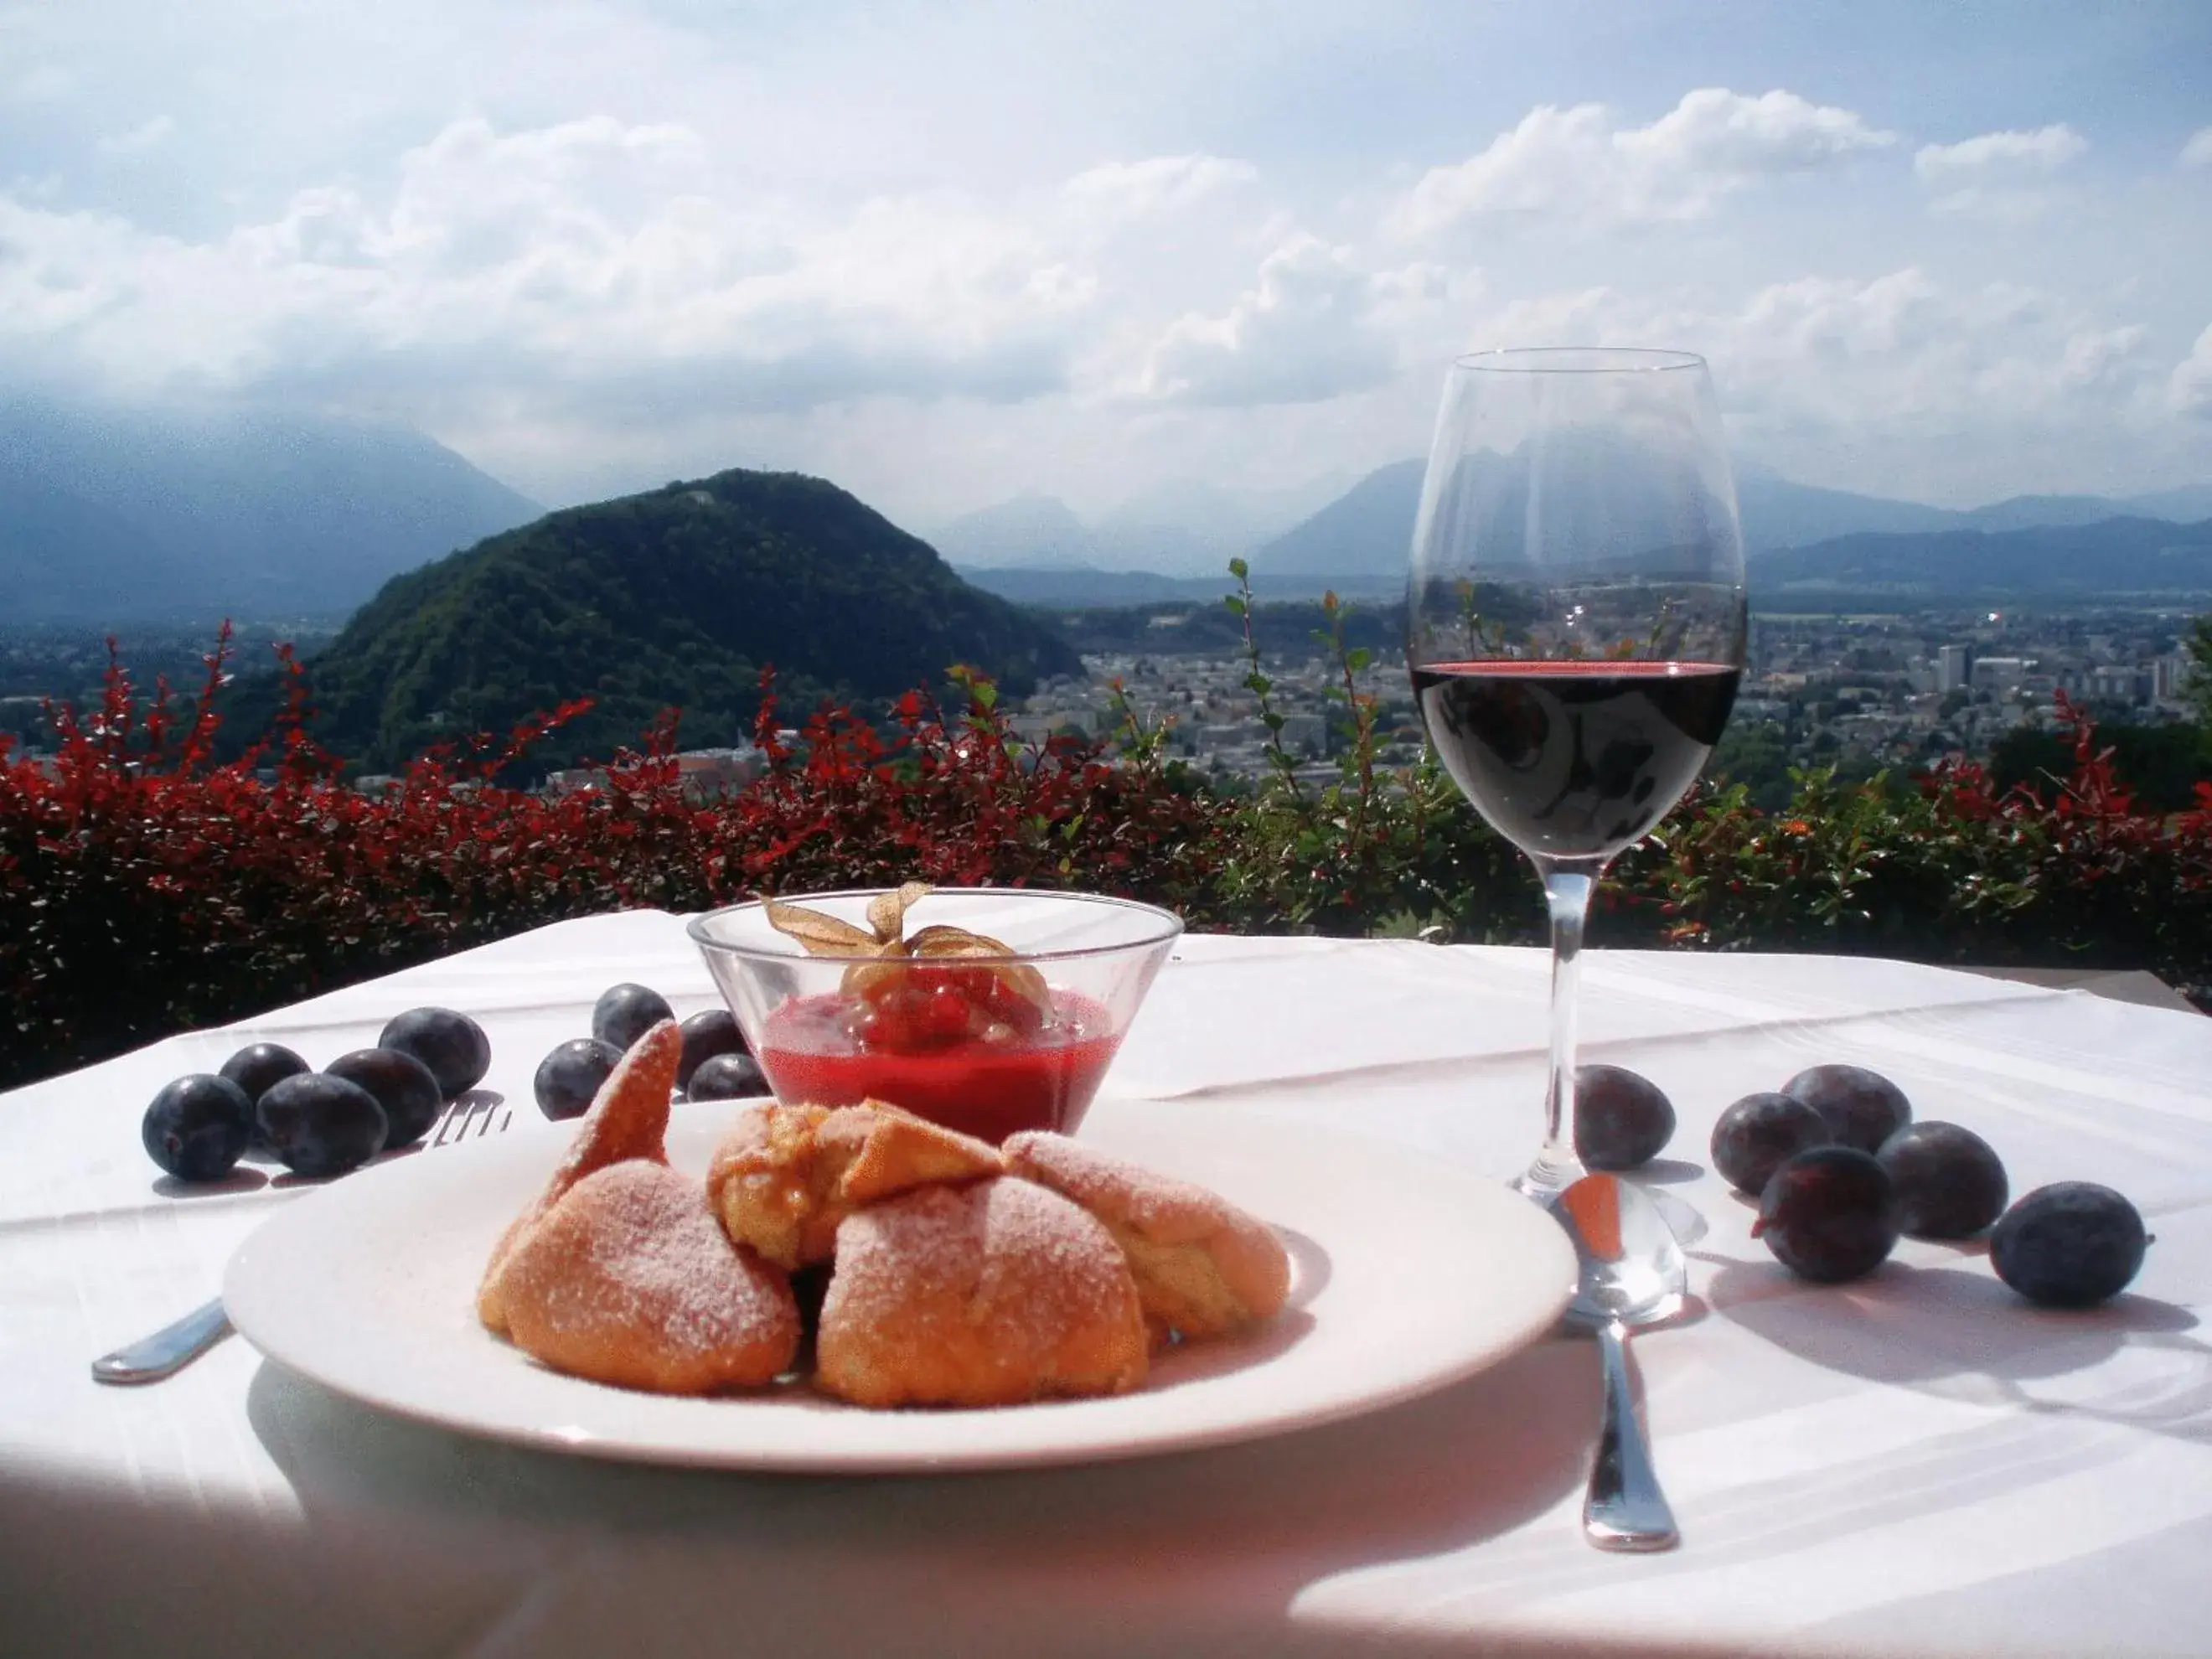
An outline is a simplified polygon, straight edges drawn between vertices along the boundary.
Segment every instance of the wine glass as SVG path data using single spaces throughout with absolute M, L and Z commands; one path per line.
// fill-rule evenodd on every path
M 1553 947 L 1550 1065 L 1542 1146 L 1515 1186 L 1547 1200 L 1583 1173 L 1573 1145 L 1577 957 L 1592 891 L 1611 859 L 1651 829 L 1692 784 L 1722 732 L 1735 697 L 1747 641 L 1744 568 L 1736 504 L 1713 386 L 1703 359 L 1686 352 L 1602 348 L 1489 351 L 1459 359 L 1449 372 L 1412 544 L 1407 600 L 1409 670 L 1425 726 L 1440 761 L 1483 818 L 1529 856 L 1546 889 Z

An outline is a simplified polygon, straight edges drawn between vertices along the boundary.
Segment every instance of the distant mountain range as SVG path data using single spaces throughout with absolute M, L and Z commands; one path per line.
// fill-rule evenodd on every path
M 1250 560 L 1256 583 L 1292 577 L 1382 576 L 1391 571 L 1402 584 L 1423 480 L 1425 462 L 1413 459 L 1389 465 L 1368 475 L 1341 496 L 1279 537 L 1253 550 Z
M 1085 566 L 1045 568 L 992 568 L 954 567 L 963 580 L 1018 604 L 1032 607 L 1082 609 L 1129 606 L 1214 599 L 1226 592 L 1231 584 L 1229 577 L 1173 577 L 1146 571 L 1102 571 Z
M 1755 467 L 1745 467 L 1736 480 L 1747 557 L 1762 558 L 1784 548 L 1804 548 L 1865 532 L 1905 534 L 1957 531 L 1999 532 L 2039 526 L 2074 526 L 2125 515 L 2184 520 L 2212 518 L 2212 484 L 2124 498 L 2052 495 L 2017 497 L 1974 509 L 1948 509 L 1801 484 Z M 1402 579 L 1421 489 L 1424 463 L 1410 459 L 1376 470 L 1341 497 L 1250 555 L 1255 584 L 1272 578 L 1360 575 Z
M 988 569 L 1013 566 L 1036 571 L 1098 570 L 1101 547 L 1091 531 L 1063 501 L 1051 496 L 1024 496 L 970 513 L 945 526 L 930 539 L 943 556 L 962 568 Z
M 928 538 L 946 558 L 965 572 L 1007 569 L 1143 573 L 1176 579 L 1217 576 L 1228 562 L 1301 520 L 1328 496 L 1327 489 L 1237 491 L 1194 480 L 1177 480 L 1152 488 L 1089 523 L 1054 496 L 1024 496 L 966 514 L 940 527 Z
M 2187 524 L 2136 517 L 2107 517 L 2094 522 L 2036 526 L 2015 530 L 1951 529 L 1898 532 L 1862 532 L 1763 554 L 1748 564 L 1748 590 L 1754 608 L 1769 612 L 1990 602 L 2090 606 L 2110 602 L 2180 602 L 2201 607 L 2212 594 L 2212 520 Z M 1087 609 L 1214 600 L 1231 589 L 1230 578 L 1177 580 L 1138 573 L 1007 569 L 969 573 L 969 580 L 1021 604 L 1043 608 Z M 1255 591 L 1263 600 L 1310 600 L 1325 586 L 1369 601 L 1403 597 L 1403 573 L 1354 573 L 1331 578 L 1301 574 L 1267 575 L 1255 570 Z
M 125 622 L 344 614 L 393 575 L 539 515 L 544 509 L 431 440 L 408 431 L 294 416 L 95 409 L 15 397 L 0 399 L 0 609 L 9 621 L 76 621 L 105 628 Z
M 1327 586 L 1364 596 L 1392 592 L 1402 585 L 1425 463 L 1411 459 L 1383 466 L 1279 533 L 1242 544 L 1224 529 L 1202 545 L 1188 545 L 1188 562 L 1140 556 L 1105 525 L 1088 526 L 1054 497 L 1027 497 L 973 514 L 939 532 L 935 543 L 969 580 L 1021 603 L 1048 606 L 1136 605 L 1210 596 L 1224 591 L 1230 557 L 1248 556 L 1255 587 L 1263 598 L 1309 598 Z M 1752 464 L 1740 468 L 1737 491 L 1747 552 L 1758 569 L 1783 549 L 1811 550 L 1844 538 L 1875 535 L 1909 537 L 2087 526 L 2120 517 L 2187 522 L 2212 518 L 2212 483 L 2125 497 L 2030 495 L 1972 509 L 1952 509 L 1802 484 Z
M 1928 602 L 1948 599 L 2032 597 L 2041 602 L 2103 603 L 2129 598 L 2199 599 L 2212 592 L 2212 520 L 2187 525 L 2139 517 L 2108 517 L 2094 523 L 2044 525 L 2010 530 L 1957 529 L 1909 534 L 1857 534 L 1765 555 L 1750 566 L 1749 581 L 1753 601 L 1767 610 L 1785 607 L 1794 598 L 1813 602 L 1833 596 Z
M 750 732 L 761 668 L 772 663 L 794 719 L 824 696 L 881 702 L 915 687 L 939 684 L 950 665 L 965 662 L 992 673 L 1009 692 L 1026 693 L 1042 676 L 1080 672 L 1080 658 L 1057 634 L 1011 604 L 963 584 L 930 549 L 835 485 L 805 476 L 737 471 L 557 513 L 389 581 L 307 665 L 323 743 L 374 768 L 394 768 L 429 745 L 475 731 L 502 732 L 526 715 L 580 696 L 595 699 L 592 711 L 541 748 L 540 760 L 559 761 L 635 744 L 659 710 L 680 705 L 688 744 L 728 743 Z M 268 713 L 246 699 L 239 726 L 260 730 Z
M 369 599 L 391 579 L 539 517 L 538 507 L 429 439 L 409 432 L 307 417 L 94 409 L 0 393 L 0 621 L 87 624 L 342 617 Z M 1424 465 L 1412 459 L 1380 468 L 1328 500 L 1322 490 L 1247 492 L 1186 479 L 1155 487 L 1091 521 L 1051 496 L 1024 496 L 953 520 L 930 538 L 959 574 L 991 592 L 1030 606 L 1122 605 L 1212 598 L 1225 589 L 1229 559 L 1246 556 L 1261 599 L 1310 599 L 1327 586 L 1368 598 L 1401 588 Z M 2127 497 L 2036 495 L 1963 511 L 1808 486 L 1744 464 L 1737 490 L 1757 592 L 1838 593 L 1856 586 L 1925 593 L 1962 581 L 1976 591 L 2092 593 L 2083 562 L 2108 544 L 2133 591 L 2164 591 L 2191 572 L 2191 556 L 2142 550 L 2196 545 L 2153 531 L 2004 542 L 2005 535 L 2034 530 L 2087 531 L 2112 520 L 2193 521 L 2212 518 L 2212 484 Z

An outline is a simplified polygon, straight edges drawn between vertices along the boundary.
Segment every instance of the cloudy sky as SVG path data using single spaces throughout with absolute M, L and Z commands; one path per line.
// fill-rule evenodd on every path
M 277 0 L 0 4 L 0 382 L 122 397 L 289 404 L 412 423 L 549 504 L 576 501 L 740 464 L 821 472 L 918 526 L 1021 493 L 1056 493 L 1085 513 L 1179 479 L 1262 490 L 1338 483 L 1425 448 L 1443 366 L 1455 352 L 1498 344 L 1630 343 L 1689 347 L 1710 356 L 1741 454 L 1808 481 L 1960 505 L 2034 489 L 2136 490 L 2212 479 L 2212 7 L 2200 0 L 1504 3 L 839 3 L 837 0 L 397 0 L 306 6 Z

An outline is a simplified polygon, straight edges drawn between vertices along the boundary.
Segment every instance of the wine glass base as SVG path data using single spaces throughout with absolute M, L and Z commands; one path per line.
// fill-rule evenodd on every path
M 1552 1205 L 1566 1188 L 1586 1173 L 1578 1163 L 1557 1164 L 1540 1157 L 1509 1183 L 1510 1188 L 1532 1201 L 1546 1206 Z

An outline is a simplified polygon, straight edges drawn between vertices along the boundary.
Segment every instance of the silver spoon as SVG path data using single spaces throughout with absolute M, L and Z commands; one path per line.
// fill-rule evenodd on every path
M 1592 1545 L 1610 1551 L 1655 1551 L 1673 1547 L 1680 1533 L 1658 1482 L 1631 1393 L 1625 1342 L 1628 1330 L 1670 1318 L 1682 1305 L 1686 1279 L 1685 1261 L 1678 1242 L 1648 1194 L 1608 1174 L 1590 1174 L 1569 1185 L 1553 1201 L 1553 1211 L 1573 1240 L 1579 1264 L 1579 1286 L 1566 1315 L 1569 1322 L 1595 1331 L 1601 1354 L 1605 1398 L 1603 1426 L 1584 1505 L 1584 1530 Z

